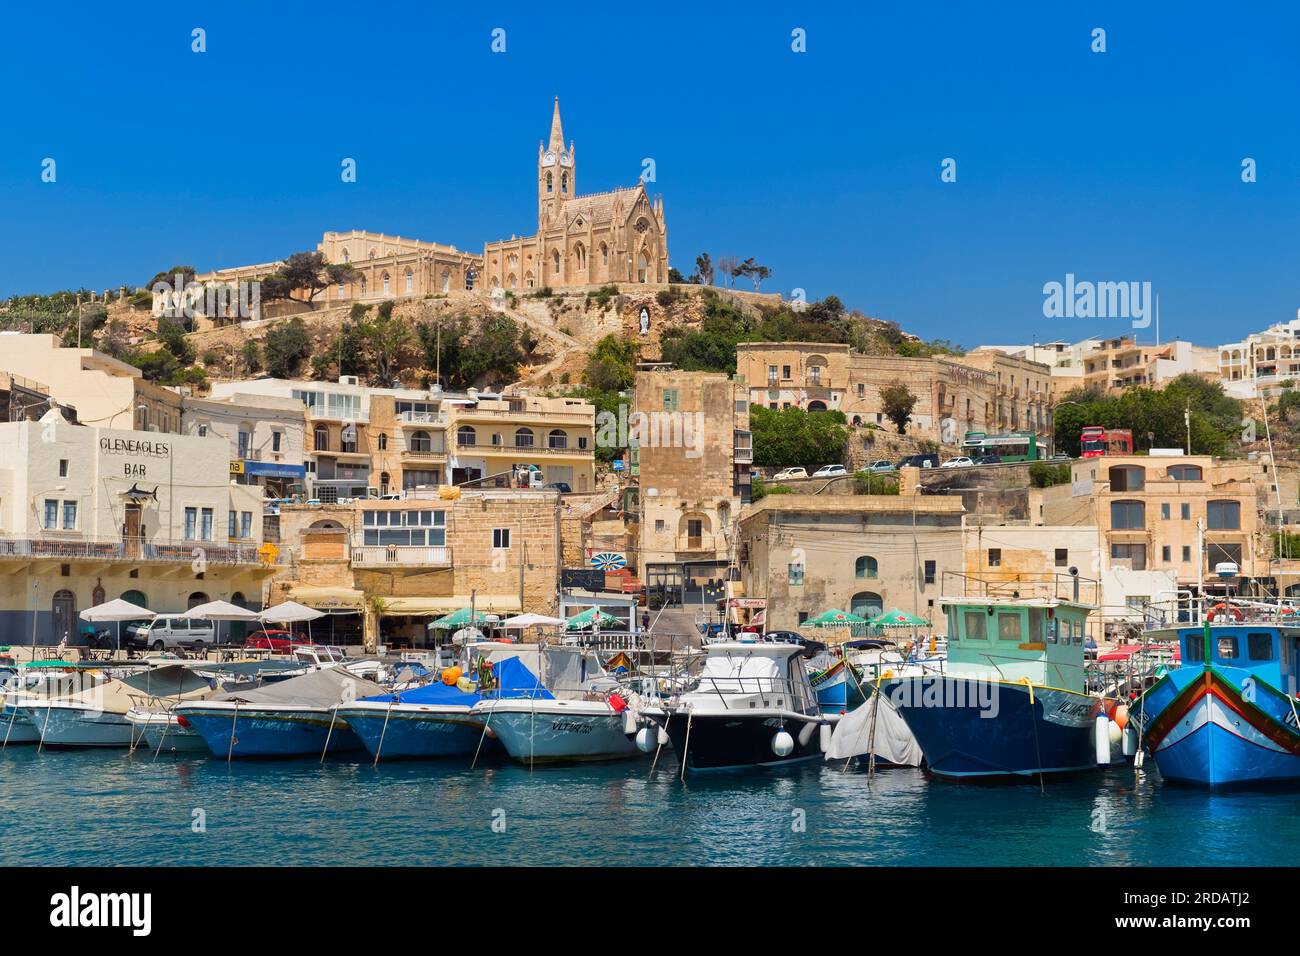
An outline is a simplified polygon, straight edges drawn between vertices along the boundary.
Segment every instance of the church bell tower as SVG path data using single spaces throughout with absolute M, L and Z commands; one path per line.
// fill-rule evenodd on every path
M 576 181 L 573 143 L 565 148 L 558 97 L 555 97 L 549 139 L 545 146 L 539 142 L 538 170 L 539 233 L 562 217 L 564 203 L 576 194 Z

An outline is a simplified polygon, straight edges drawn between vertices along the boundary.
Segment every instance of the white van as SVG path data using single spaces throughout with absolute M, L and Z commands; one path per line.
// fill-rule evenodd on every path
M 159 616 L 148 622 L 128 627 L 128 639 L 135 645 L 156 651 L 183 648 L 204 649 L 216 645 L 215 623 L 211 621 L 170 616 Z

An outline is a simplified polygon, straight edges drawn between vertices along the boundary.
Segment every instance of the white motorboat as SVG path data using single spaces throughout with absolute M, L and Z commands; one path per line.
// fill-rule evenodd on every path
M 487 699 L 474 706 L 473 713 L 483 718 L 487 734 L 498 738 L 512 759 L 528 765 L 583 761 L 598 761 L 636 757 L 640 752 L 631 740 L 636 728 L 625 716 L 626 705 L 619 692 L 621 685 L 604 671 L 593 651 L 568 645 L 526 645 L 519 647 L 520 655 L 541 679 L 542 687 L 529 696 Z

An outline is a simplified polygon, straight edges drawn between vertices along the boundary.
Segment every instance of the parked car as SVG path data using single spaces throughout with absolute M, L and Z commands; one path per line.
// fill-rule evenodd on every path
M 296 638 L 290 631 L 279 629 L 266 629 L 253 632 L 246 637 L 243 643 L 245 649 L 269 650 L 275 653 L 288 653 L 300 646 L 307 646 L 311 643 L 305 639 Z
M 847 473 L 845 466 L 841 464 L 830 464 L 822 467 L 813 474 L 812 478 L 824 478 L 845 476 Z
M 1052 456 L 1052 460 L 1061 461 L 1072 461 L 1071 456 L 1065 453 L 1057 453 Z
M 890 461 L 881 459 L 871 463 L 867 470 L 874 473 L 878 473 L 891 472 L 895 470 L 893 465 Z
M 216 642 L 216 627 L 213 621 L 169 616 L 159 616 L 150 621 L 128 626 L 126 638 L 135 646 L 154 650 L 212 647 Z
M 996 455 L 984 455 L 974 458 L 974 465 L 980 465 L 997 464 L 1001 463 L 1001 458 Z
M 553 482 L 543 485 L 545 489 L 555 490 L 562 494 L 568 494 L 572 492 L 570 484 L 566 482 Z
M 763 636 L 763 640 L 768 642 L 804 645 L 806 641 L 802 634 L 792 631 L 768 631 Z
M 971 467 L 974 463 L 968 456 L 956 456 L 944 462 L 940 467 L 945 468 Z
M 939 467 L 939 456 L 935 453 L 909 455 L 902 459 L 897 463 L 896 468 L 911 467 L 926 468 Z
M 807 478 L 808 474 L 805 468 L 799 467 L 791 467 L 783 469 L 775 474 L 772 478 L 773 481 L 794 480 Z

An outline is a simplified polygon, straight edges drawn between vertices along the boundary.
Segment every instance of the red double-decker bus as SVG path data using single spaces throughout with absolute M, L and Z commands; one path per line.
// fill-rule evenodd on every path
M 1133 451 L 1133 443 L 1131 429 L 1108 429 L 1098 426 L 1089 426 L 1082 429 L 1080 439 L 1081 457 L 1086 458 L 1101 457 L 1109 455 L 1131 455 Z

